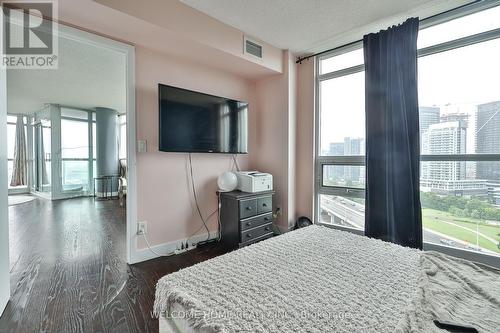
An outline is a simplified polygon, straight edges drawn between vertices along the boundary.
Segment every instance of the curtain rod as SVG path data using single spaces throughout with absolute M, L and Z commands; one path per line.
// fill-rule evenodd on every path
M 420 24 L 424 23 L 431 21 L 437 17 L 444 15 L 448 13 L 463 9 L 469 7 L 475 8 L 478 3 L 482 3 L 489 4 L 489 6 L 485 6 L 484 10 L 485 9 L 493 6 L 499 0 L 491 0 L 493 1 L 485 0 L 477 0 L 448 10 L 431 16 L 425 18 L 420 20 Z M 314 57 L 322 55 L 336 50 L 354 45 L 363 41 L 363 38 L 337 47 L 336 47 L 306 56 L 302 57 L 298 57 L 295 64 L 300 64 L 304 61 Z

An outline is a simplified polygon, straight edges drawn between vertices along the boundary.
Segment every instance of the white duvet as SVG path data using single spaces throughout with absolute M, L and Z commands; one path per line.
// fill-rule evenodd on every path
M 473 326 L 481 332 L 497 332 L 500 325 L 500 271 L 436 253 L 420 251 L 324 227 L 311 226 L 255 244 L 168 275 L 158 281 L 155 302 L 155 314 L 165 313 L 184 318 L 195 329 L 205 332 L 442 332 L 433 323 L 433 318 Z M 170 311 L 173 304 L 181 305 L 182 313 Z

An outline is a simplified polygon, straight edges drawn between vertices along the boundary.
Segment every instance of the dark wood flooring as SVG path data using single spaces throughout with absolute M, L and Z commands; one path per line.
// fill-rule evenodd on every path
M 152 317 L 155 284 L 162 276 L 226 252 L 222 248 L 214 246 L 197 249 L 181 255 L 157 259 L 131 266 L 125 263 L 125 209 L 120 207 L 117 201 L 95 201 L 91 197 L 50 202 L 40 198 L 28 203 L 9 207 L 11 272 L 11 300 L 0 319 L 0 332 L 16 333 L 47 332 L 158 332 L 158 321 Z

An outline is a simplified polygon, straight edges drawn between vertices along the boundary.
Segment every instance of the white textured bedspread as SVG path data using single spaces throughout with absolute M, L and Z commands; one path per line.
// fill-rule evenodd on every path
M 427 253 L 325 227 L 311 226 L 255 244 L 168 275 L 159 280 L 156 289 L 155 314 L 170 313 L 170 306 L 177 302 L 187 312 L 170 314 L 187 319 L 193 327 L 202 329 L 206 332 L 441 332 L 431 321 L 436 318 L 474 326 L 481 332 L 495 332 L 500 325 L 500 275 L 498 271 L 435 253 Z

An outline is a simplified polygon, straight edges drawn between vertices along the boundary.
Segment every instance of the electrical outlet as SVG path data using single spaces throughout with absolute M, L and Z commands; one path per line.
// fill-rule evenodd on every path
M 141 221 L 143 222 L 139 222 L 137 226 L 137 234 L 140 235 L 147 234 L 147 222 L 145 221 Z
M 276 218 L 274 219 L 278 218 L 278 216 L 282 214 L 281 209 L 282 208 L 278 207 L 275 210 L 274 214 L 273 212 L 273 218 Z

